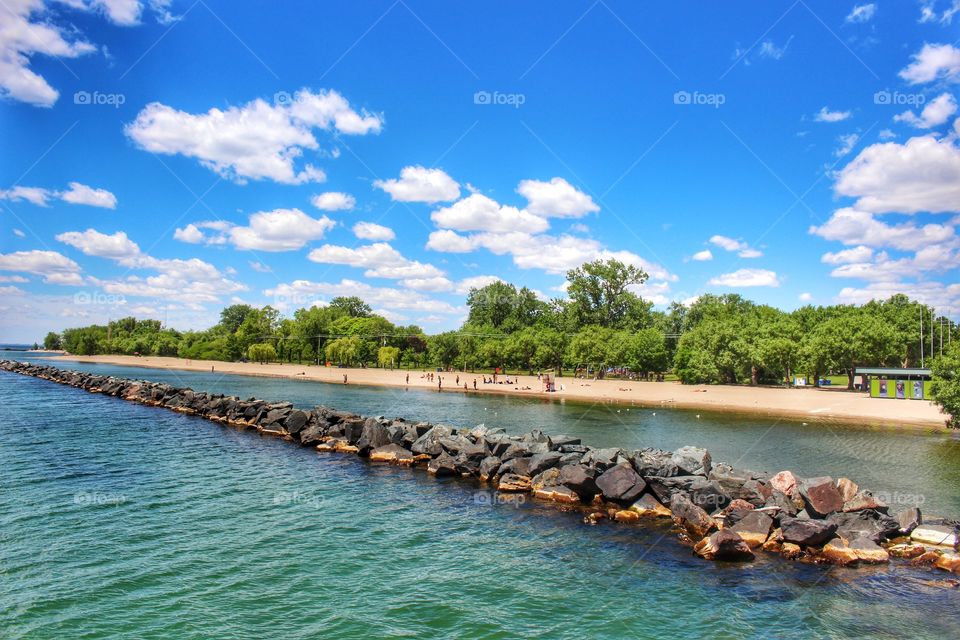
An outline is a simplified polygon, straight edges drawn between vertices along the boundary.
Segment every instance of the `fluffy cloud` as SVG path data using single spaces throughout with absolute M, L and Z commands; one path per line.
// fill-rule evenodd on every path
M 27 201 L 38 206 L 49 206 L 49 199 L 59 199 L 71 204 L 77 204 L 112 209 L 116 208 L 117 200 L 114 194 L 104 189 L 93 188 L 78 182 L 69 182 L 67 191 L 59 191 L 37 187 L 16 186 L 6 191 L 0 189 L 0 200 Z
M 312 205 L 318 209 L 326 211 L 348 210 L 353 209 L 356 204 L 356 200 L 352 195 L 340 192 L 326 192 L 314 195 L 311 199 Z
M 112 209 L 116 208 L 117 200 L 114 194 L 104 189 L 96 189 L 77 182 L 70 182 L 68 190 L 60 194 L 61 199 L 72 204 L 80 204 L 97 207 Z
M 434 251 L 453 253 L 467 253 L 473 251 L 476 247 L 474 242 L 468 237 L 462 236 L 451 230 L 431 231 L 426 244 L 426 248 Z
M 960 314 L 960 284 L 946 284 L 934 281 L 912 282 L 896 279 L 871 283 L 864 287 L 846 287 L 841 290 L 836 297 L 837 302 L 849 304 L 863 304 L 872 300 L 884 300 L 896 294 L 906 294 L 911 298 L 936 308 L 938 312 L 953 316 Z
M 498 277 L 490 275 L 479 275 L 465 278 L 457 283 L 455 291 L 461 295 L 467 295 L 472 288 L 482 288 L 496 282 L 502 282 L 503 280 Z
M 813 300 L 813 297 L 811 293 L 807 292 L 802 292 L 804 293 L 799 294 L 798 299 L 799 301 L 804 302 L 809 302 Z
M 955 237 L 953 226 L 938 224 L 930 224 L 919 226 L 911 222 L 892 225 L 876 219 L 872 213 L 852 208 L 844 208 L 836 211 L 824 225 L 810 227 L 809 232 L 829 240 L 837 241 L 849 246 L 860 245 L 867 247 L 880 248 L 887 247 L 907 251 L 914 251 L 923 247 L 948 241 Z
M 374 241 L 389 241 L 395 239 L 395 234 L 393 230 L 385 226 L 370 222 L 361 221 L 355 224 L 352 229 L 357 238 Z
M 355 248 L 333 245 L 325 245 L 311 251 L 308 255 L 308 259 L 317 263 L 342 265 L 366 269 L 364 276 L 369 277 L 392 279 L 419 279 L 439 277 L 444 275 L 442 271 L 431 265 L 408 259 L 387 243 L 380 242 Z
M 943 93 L 925 106 L 919 116 L 912 111 L 906 111 L 894 117 L 895 121 L 904 122 L 918 128 L 928 129 L 943 124 L 957 111 L 957 102 L 950 93 Z
M 230 228 L 228 233 L 230 241 L 235 247 L 242 250 L 277 251 L 287 251 L 300 249 L 310 241 L 322 238 L 326 232 L 336 226 L 335 222 L 326 216 L 316 219 L 309 216 L 298 209 L 279 209 L 254 213 L 249 218 L 249 226 L 237 226 Z
M 876 12 L 876 5 L 870 2 L 869 4 L 855 5 L 844 21 L 851 23 L 861 23 L 870 21 L 874 16 Z
M 80 274 L 80 267 L 76 262 L 57 252 L 38 250 L 30 251 L 21 251 L 5 254 L 0 254 L 0 270 L 34 274 L 44 277 L 44 282 L 51 284 L 78 285 L 83 283 Z
M 264 294 L 273 298 L 275 306 L 284 310 L 300 307 L 307 305 L 323 303 L 336 296 L 359 296 L 372 306 L 392 310 L 404 310 L 430 314 L 455 314 L 458 310 L 448 303 L 428 297 L 422 293 L 407 288 L 375 287 L 367 283 L 348 279 L 344 279 L 337 283 L 318 282 L 306 280 L 296 280 L 290 283 L 283 283 L 274 288 L 265 290 Z
M 161 259 L 142 253 L 138 245 L 120 231 L 110 234 L 104 234 L 93 229 L 82 232 L 68 232 L 57 235 L 56 239 L 75 248 L 87 255 L 110 259 L 129 269 L 141 269 L 157 271 L 157 275 L 145 277 L 131 275 L 121 279 L 105 280 L 90 278 L 91 283 L 100 287 L 107 293 L 126 296 L 151 297 L 178 301 L 196 307 L 204 303 L 219 301 L 223 295 L 247 289 L 243 284 L 228 279 L 213 265 L 198 259 Z
M 943 212 L 960 210 L 960 149 L 950 140 L 938 140 L 931 136 L 913 137 L 903 144 L 892 142 L 874 144 L 865 148 L 846 166 L 839 172 L 834 188 L 837 194 L 859 198 L 855 205 L 857 209 L 876 213 L 891 212 L 915 213 L 920 211 Z
M 422 166 L 408 166 L 403 168 L 399 179 L 375 180 L 373 185 L 389 194 L 393 200 L 405 202 L 420 202 L 431 203 L 456 200 L 460 195 L 460 188 L 458 183 L 440 169 L 429 169 Z
M 86 255 L 118 260 L 130 259 L 140 255 L 140 250 L 137 244 L 130 240 L 124 232 L 119 231 L 111 235 L 103 234 L 91 228 L 83 232 L 67 232 L 57 235 L 56 239 L 77 249 Z
M 481 231 L 499 233 L 518 231 L 529 233 L 537 233 L 545 230 L 550 226 L 546 219 L 515 207 L 502 205 L 482 194 L 475 193 L 451 205 L 434 211 L 430 218 L 441 228 L 459 231 Z
M 856 145 L 860 138 L 859 134 L 853 133 L 840 136 L 838 138 L 840 145 L 834 152 L 835 157 L 840 158 L 850 153 Z
M 733 288 L 750 287 L 777 287 L 781 284 L 777 275 L 774 271 L 762 269 L 741 269 L 734 272 L 720 275 L 709 280 L 709 285 L 721 286 Z
M 709 249 L 705 249 L 694 254 L 691 258 L 694 261 L 709 261 L 713 259 L 713 254 Z
M 729 252 L 737 252 L 739 257 L 748 259 L 761 257 L 763 253 L 756 249 L 749 247 L 748 243 L 730 238 L 722 235 L 714 235 L 709 240 L 709 242 Z
M 838 252 L 824 254 L 820 260 L 824 263 L 834 265 L 862 262 L 870 260 L 873 256 L 873 249 L 862 245 L 850 249 L 842 250 Z
M 382 126 L 382 116 L 364 111 L 356 112 L 337 91 L 323 90 L 316 93 L 303 89 L 290 98 L 271 105 L 258 98 L 240 107 L 230 107 L 224 111 L 213 107 L 205 113 L 191 114 L 157 102 L 147 105 L 132 123 L 125 126 L 125 133 L 140 147 L 150 152 L 171 155 L 179 154 L 196 159 L 203 165 L 223 176 L 242 184 L 249 179 L 258 180 L 267 179 L 286 184 L 298 184 L 325 179 L 324 171 L 308 163 L 298 171 L 294 165 L 306 149 L 318 150 L 319 144 L 313 133 L 314 129 L 350 134 L 378 133 Z
M 174 238 L 183 242 L 194 244 L 198 244 L 204 241 L 205 237 L 204 233 L 194 224 L 189 224 L 185 227 L 175 229 Z
M 825 106 L 820 109 L 820 110 L 814 117 L 815 120 L 821 122 L 829 122 L 829 123 L 842 121 L 848 119 L 852 115 L 850 111 L 831 111 Z
M 45 16 L 46 8 L 42 0 L 14 0 L 3 4 L 3 26 L 0 30 L 0 97 L 5 97 L 43 107 L 51 107 L 57 100 L 60 94 L 44 78 L 29 68 L 31 55 L 38 54 L 52 57 L 73 58 L 96 51 L 95 46 L 75 36 L 74 32 L 55 25 Z
M 960 82 L 960 49 L 948 44 L 925 44 L 919 52 L 914 54 L 912 62 L 899 72 L 899 76 L 911 84 L 927 83 L 940 79 L 950 82 Z
M 525 197 L 528 201 L 527 211 L 535 215 L 545 217 L 581 217 L 588 213 L 600 211 L 598 207 L 589 196 L 578 190 L 562 178 L 554 177 L 548 182 L 533 180 L 524 180 L 519 183 L 517 192 Z

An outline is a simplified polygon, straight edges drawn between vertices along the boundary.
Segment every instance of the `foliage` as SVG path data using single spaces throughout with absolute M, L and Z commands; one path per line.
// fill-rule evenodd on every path
M 953 342 L 944 352 L 942 356 L 936 358 L 932 364 L 932 372 L 933 376 L 932 393 L 933 400 L 947 416 L 947 426 L 956 429 L 960 429 L 960 342 Z
M 277 352 L 273 345 L 268 343 L 258 343 L 250 346 L 247 350 L 248 358 L 252 361 L 263 363 L 271 362 L 277 360 Z

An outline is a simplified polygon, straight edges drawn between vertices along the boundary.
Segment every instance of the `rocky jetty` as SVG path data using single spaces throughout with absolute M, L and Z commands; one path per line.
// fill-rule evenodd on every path
M 381 417 L 366 417 L 321 406 L 305 411 L 289 403 L 205 393 L 161 383 L 104 376 L 15 361 L 0 361 L 0 370 L 27 375 L 150 406 L 160 407 L 240 428 L 247 428 L 322 451 L 352 453 L 374 462 L 421 468 L 433 475 L 469 478 L 505 493 L 531 493 L 535 498 L 585 510 L 584 522 L 595 524 L 602 520 L 635 525 L 670 517 L 677 538 L 706 560 L 735 562 L 752 561 L 758 553 L 775 554 L 791 560 L 851 566 L 899 561 L 960 573 L 960 521 L 925 517 L 914 507 L 892 515 L 888 506 L 849 479 L 824 477 L 802 478 L 787 470 L 772 474 L 741 469 L 713 461 L 707 450 L 688 446 L 673 452 L 652 448 L 633 451 L 585 446 L 578 438 L 535 431 L 517 436 L 481 425 L 470 429 Z

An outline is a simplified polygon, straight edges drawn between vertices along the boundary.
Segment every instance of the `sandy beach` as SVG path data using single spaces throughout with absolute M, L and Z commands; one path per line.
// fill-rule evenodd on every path
M 483 384 L 483 374 L 450 372 L 442 374 L 444 393 L 487 393 L 583 402 L 615 402 L 647 407 L 694 409 L 775 416 L 811 421 L 872 426 L 945 429 L 943 416 L 932 402 L 872 398 L 860 393 L 849 393 L 839 389 L 793 389 L 721 385 L 683 385 L 671 382 L 632 382 L 617 380 L 584 380 L 567 377 L 557 379 L 557 392 L 545 392 L 536 376 L 509 376 L 511 384 Z M 104 356 L 59 356 L 50 359 L 65 362 L 73 361 L 192 371 L 213 371 L 234 374 L 305 379 L 341 385 L 346 374 L 347 384 L 419 388 L 437 390 L 437 382 L 427 380 L 426 371 L 322 367 L 292 364 L 267 364 L 188 360 L 166 357 Z M 476 378 L 477 391 L 472 390 Z M 459 375 L 459 386 L 454 384 Z

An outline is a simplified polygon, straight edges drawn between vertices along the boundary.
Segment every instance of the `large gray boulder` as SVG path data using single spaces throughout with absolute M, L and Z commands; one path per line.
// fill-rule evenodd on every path
M 836 523 L 820 520 L 806 519 L 785 517 L 780 519 L 780 528 L 785 542 L 789 542 L 803 546 L 819 546 L 824 544 L 834 537 L 837 527 Z
M 677 467 L 680 475 L 696 475 L 709 476 L 712 468 L 711 457 L 708 451 L 702 448 L 690 446 L 685 446 L 675 451 L 672 456 L 672 461 Z
M 592 500 L 599 491 L 595 480 L 596 476 L 595 470 L 582 464 L 564 466 L 560 470 L 560 483 L 565 486 L 574 491 L 583 502 L 588 503 Z
M 628 505 L 636 501 L 646 488 L 646 483 L 640 475 L 636 473 L 630 464 L 618 464 L 608 469 L 596 478 L 596 484 L 606 500 Z

